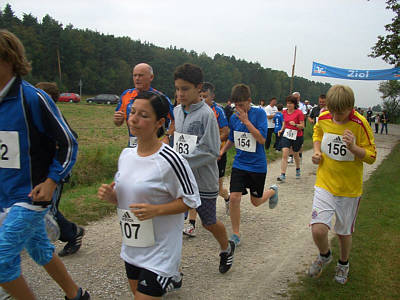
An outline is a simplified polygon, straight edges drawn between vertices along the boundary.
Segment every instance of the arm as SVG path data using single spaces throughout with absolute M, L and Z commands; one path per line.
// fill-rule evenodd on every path
M 313 152 L 312 161 L 314 164 L 318 164 L 322 161 L 321 143 L 323 135 L 323 133 L 320 127 L 319 123 L 316 123 L 313 130 Z
M 229 132 L 229 128 L 230 127 L 226 126 L 220 129 L 220 138 L 221 142 L 226 141 L 228 138 Z
M 114 115 L 113 121 L 115 125 L 119 127 L 120 126 L 123 124 L 125 118 L 123 117 L 125 116 L 124 112 L 120 111 L 116 111 L 115 110 Z
M 227 142 L 220 151 L 219 156 L 219 160 L 222 156 L 222 155 L 228 151 L 229 151 L 230 147 L 231 149 L 234 144 L 231 140 L 228 140 Z
M 372 132 L 366 134 L 370 134 L 369 140 L 367 137 L 362 137 L 365 139 L 363 140 L 362 140 L 360 145 L 355 144 L 355 139 L 354 135 L 350 130 L 346 129 L 343 134 L 343 140 L 346 144 L 347 147 L 356 157 L 369 164 L 372 164 L 376 159 L 376 150 L 373 138 Z M 370 142 L 366 141 L 371 141 L 371 144 Z M 364 143 L 362 142 L 365 141 Z
M 248 118 L 248 113 L 238 108 L 237 109 L 237 116 L 240 120 L 247 128 L 249 131 L 251 133 L 258 143 L 263 144 L 265 143 L 266 139 L 260 132 L 250 121 Z
M 183 202 L 182 198 L 178 198 L 170 202 L 163 204 L 156 205 L 152 204 L 142 203 L 132 204 L 130 205 L 131 211 L 139 220 L 145 220 L 153 218 L 157 216 L 178 214 L 182 213 L 188 210 L 190 207 Z

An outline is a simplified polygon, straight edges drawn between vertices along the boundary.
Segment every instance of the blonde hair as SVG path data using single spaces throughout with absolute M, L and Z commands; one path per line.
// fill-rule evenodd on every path
M 327 93 L 326 97 L 326 101 L 327 107 L 330 112 L 342 112 L 348 109 L 352 109 L 354 106 L 355 101 L 354 94 L 351 88 L 347 86 L 343 85 L 333 85 L 335 86 L 331 87 Z
M 21 76 L 27 75 L 31 70 L 31 65 L 28 61 L 25 55 L 25 50 L 23 45 L 19 39 L 12 33 L 7 30 L 0 29 L 0 58 L 3 60 L 12 64 L 14 73 Z
M 237 85 L 233 86 L 231 93 L 231 97 L 230 97 L 233 102 L 242 102 L 246 101 L 250 99 L 251 95 L 250 87 L 244 84 L 235 84 Z

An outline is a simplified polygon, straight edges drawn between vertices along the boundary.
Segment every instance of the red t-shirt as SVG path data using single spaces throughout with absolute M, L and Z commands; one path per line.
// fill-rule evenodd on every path
M 296 127 L 289 124 L 290 121 L 294 121 L 296 124 L 300 124 L 301 121 L 304 121 L 304 115 L 301 110 L 297 109 L 292 113 L 290 114 L 285 110 L 283 111 L 283 115 L 285 124 L 285 128 L 296 130 L 297 130 L 297 136 L 303 136 L 303 131 L 300 129 Z

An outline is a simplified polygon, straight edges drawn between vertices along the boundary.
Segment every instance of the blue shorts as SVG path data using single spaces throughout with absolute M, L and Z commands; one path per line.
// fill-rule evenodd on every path
M 55 247 L 51 243 L 48 238 L 45 227 L 44 217 L 48 210 L 36 211 L 19 206 L 13 205 L 0 228 L 0 283 L 9 282 L 14 280 L 21 276 L 20 259 L 20 253 L 25 248 L 34 261 L 41 266 L 48 264 L 53 257 Z

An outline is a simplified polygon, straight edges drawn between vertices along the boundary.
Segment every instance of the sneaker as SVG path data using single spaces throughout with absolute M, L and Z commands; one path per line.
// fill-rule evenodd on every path
M 178 290 L 182 287 L 183 278 L 183 274 L 181 271 L 180 274 L 176 276 L 172 277 L 171 281 L 166 288 L 167 293 L 168 292 L 172 292 Z
M 85 233 L 85 229 L 82 227 L 78 226 L 77 233 L 76 237 L 73 239 L 67 242 L 67 243 L 63 249 L 57 254 L 61 257 L 62 257 L 74 254 L 75 253 L 79 250 L 82 244 L 82 239 Z
M 288 163 L 292 164 L 293 162 L 294 164 L 294 158 L 290 156 L 288 158 Z
M 0 300 L 11 300 L 13 299 L 1 286 L 0 289 Z
M 300 179 L 301 175 L 301 173 L 300 169 L 296 169 L 296 179 Z
M 91 299 L 89 294 L 86 290 L 80 297 L 79 300 L 89 300 Z M 70 300 L 70 299 L 65 296 L 65 300 Z
M 196 235 L 195 231 L 195 227 L 190 223 L 184 228 L 183 232 L 184 234 L 190 237 L 195 237 Z
M 226 200 L 225 201 L 226 215 L 229 216 L 230 216 L 230 197 Z
M 241 241 L 239 236 L 237 234 L 233 233 L 230 238 L 229 240 L 233 242 L 237 248 L 238 245 L 239 246 Z
M 317 258 L 311 265 L 308 271 L 308 275 L 311 277 L 312 277 L 316 278 L 320 276 L 322 272 L 322 269 L 332 261 L 332 251 L 330 255 L 327 259 L 319 254 Z
M 233 262 L 233 259 L 235 248 L 236 247 L 234 242 L 230 240 L 229 243 L 231 248 L 229 253 L 224 252 L 220 253 L 220 259 L 219 272 L 223 274 L 227 272 L 231 267 Z
M 338 262 L 336 267 L 335 280 L 337 283 L 344 284 L 346 283 L 348 279 L 349 267 L 349 263 L 346 265 L 342 265 Z
M 270 189 L 274 190 L 275 192 L 275 193 L 271 198 L 270 196 L 269 203 L 269 208 L 271 209 L 275 208 L 278 203 L 278 187 L 277 185 L 273 185 L 269 187 L 271 188 Z
M 286 178 L 286 176 L 282 174 L 281 175 L 277 177 L 277 181 L 281 182 L 285 182 Z

